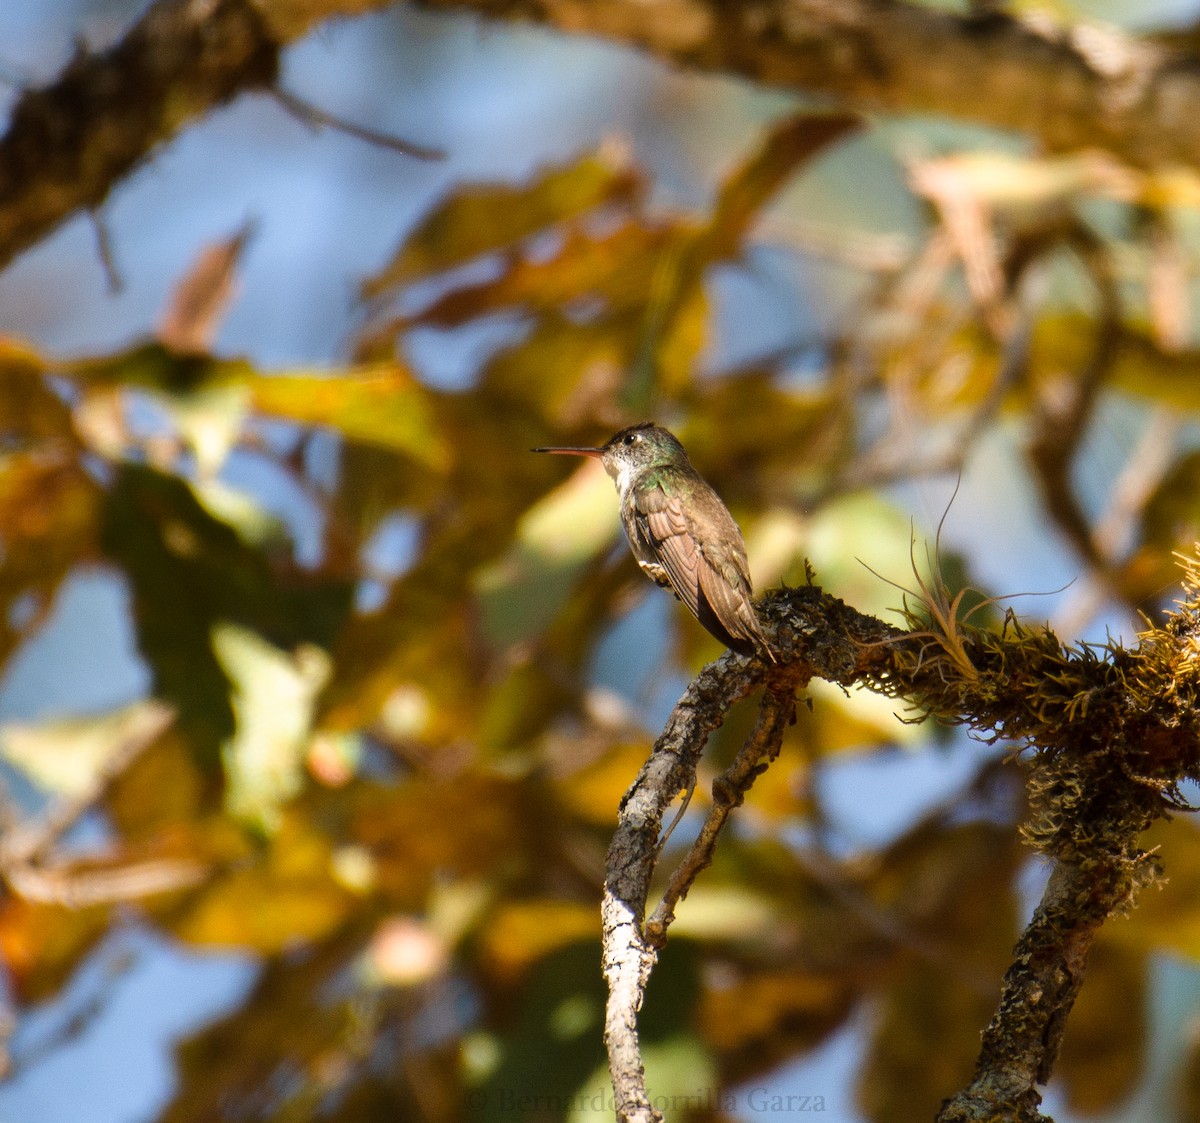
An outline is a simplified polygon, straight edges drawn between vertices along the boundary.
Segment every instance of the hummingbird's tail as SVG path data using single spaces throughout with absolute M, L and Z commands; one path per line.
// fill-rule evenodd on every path
M 773 663 L 777 660 L 764 634 L 756 611 L 747 591 L 724 580 L 710 566 L 700 565 L 699 570 L 699 594 L 696 615 L 700 623 L 713 635 L 739 654 L 750 656 L 758 653 Z

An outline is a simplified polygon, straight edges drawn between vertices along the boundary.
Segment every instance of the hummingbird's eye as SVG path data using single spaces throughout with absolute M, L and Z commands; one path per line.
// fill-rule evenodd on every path
M 623 443 L 628 446 L 633 444 L 640 438 L 640 434 L 634 434 L 633 433 L 626 435 Z

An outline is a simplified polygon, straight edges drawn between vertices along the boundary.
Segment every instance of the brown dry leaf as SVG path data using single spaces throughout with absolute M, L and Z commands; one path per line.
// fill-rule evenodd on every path
M 532 309 L 538 311 L 559 311 L 584 298 L 600 299 L 606 311 L 645 305 L 655 276 L 656 262 L 675 235 L 675 229 L 628 223 L 609 233 L 597 234 L 576 230 L 567 231 L 560 248 L 547 258 L 516 257 L 496 279 L 453 289 L 413 316 L 407 323 L 447 328 L 459 326 L 479 317 L 511 309 Z
M 69 407 L 52 389 L 46 380 L 48 368 L 44 360 L 23 342 L 13 338 L 0 337 L 0 431 L 30 441 L 61 439 L 70 447 L 78 444 Z
M 172 927 L 178 937 L 187 942 L 272 955 L 296 948 L 325 935 L 338 926 L 348 914 L 352 901 L 350 895 L 327 879 L 281 879 L 263 869 L 241 869 L 226 875 L 204 893 L 194 907 Z
M 95 906 L 75 910 L 60 904 L 29 901 L 9 893 L 0 904 L 0 956 L 6 969 L 8 979 L 21 1002 L 35 1002 L 45 1000 L 57 992 L 86 954 L 106 935 L 111 917 L 109 906 Z
M 236 234 L 225 240 L 208 245 L 199 255 L 188 272 L 177 284 L 160 322 L 156 337 L 164 346 L 180 354 L 202 354 L 210 351 L 217 328 L 235 293 L 235 274 L 246 246 L 253 232 L 253 223 L 246 223 Z
M 78 461 L 49 453 L 44 449 L 13 453 L 0 460 L 0 663 L 14 648 L 49 613 L 57 587 L 75 564 L 94 559 L 98 552 L 100 488 Z
M 487 879 L 546 861 L 546 853 L 535 856 L 525 849 L 535 841 L 529 836 L 528 790 L 522 782 L 466 771 L 445 780 L 411 779 L 400 787 L 363 784 L 345 792 L 345 805 L 352 836 L 374 857 L 378 892 L 398 909 L 422 908 L 434 879 L 454 878 Z

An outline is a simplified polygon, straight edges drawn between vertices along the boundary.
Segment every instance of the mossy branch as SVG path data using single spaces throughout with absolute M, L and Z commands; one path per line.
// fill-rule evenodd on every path
M 1030 752 L 1030 818 L 1022 830 L 1028 843 L 1054 862 L 1043 900 L 1018 943 L 970 1085 L 942 1108 L 939 1123 L 1042 1120 L 1038 1087 L 1049 1079 L 1096 931 L 1107 918 L 1129 907 L 1138 888 L 1159 876 L 1158 861 L 1137 846 L 1141 834 L 1156 818 L 1181 805 L 1177 790 L 1183 780 L 1200 778 L 1200 570 L 1186 562 L 1185 598 L 1163 627 L 1144 633 L 1135 647 L 1066 645 L 1045 628 L 1029 628 L 1009 614 L 997 632 L 975 627 L 958 615 L 961 597 L 951 597 L 936 579 L 924 583 L 902 629 L 858 612 L 814 585 L 772 592 L 759 607 L 780 664 L 774 667 L 729 654 L 703 670 L 689 687 L 621 804 L 618 828 L 609 851 L 604 909 L 605 972 L 611 989 L 605 1029 L 620 1120 L 658 1120 L 646 1090 L 637 1041 L 637 1012 L 676 904 L 708 861 L 729 813 L 779 747 L 795 690 L 815 676 L 846 686 L 858 683 L 902 700 L 939 721 L 965 725 L 984 741 L 1005 739 Z M 719 779 L 712 813 L 649 923 L 645 912 L 664 813 L 679 792 L 690 789 L 705 742 L 733 705 L 762 685 L 767 686 L 758 722 L 730 772 Z

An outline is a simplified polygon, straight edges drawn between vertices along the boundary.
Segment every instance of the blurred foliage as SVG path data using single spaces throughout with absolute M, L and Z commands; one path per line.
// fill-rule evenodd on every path
M 654 205 L 646 172 L 608 148 L 533 173 L 526 183 L 460 185 L 428 211 L 362 291 L 370 312 L 344 369 L 269 371 L 209 352 L 247 233 L 205 250 L 168 304 L 157 336 L 114 354 L 60 362 L 13 338 L 0 345 L 0 652 L 6 660 L 45 623 L 63 579 L 81 567 L 103 566 L 129 588 L 139 649 L 175 721 L 112 769 L 131 733 L 114 715 L 73 715 L 72 730 L 0 730 L 0 750 L 54 801 L 75 799 L 101 826 L 94 846 L 6 859 L 0 949 L 19 1008 L 57 995 L 95 946 L 131 916 L 178 941 L 257 955 L 262 971 L 241 1005 L 179 1047 L 180 1086 L 163 1120 L 562 1119 L 603 1089 L 598 899 L 615 807 L 655 735 L 634 704 L 594 685 L 599 644 L 652 590 L 620 548 L 612 487 L 597 469 L 527 455 L 531 445 L 593 443 L 632 419 L 668 422 L 743 523 L 758 585 L 803 580 L 807 554 L 824 580 L 864 610 L 881 610 L 900 594 L 850 563 L 864 541 L 905 575 L 911 529 L 890 484 L 962 467 L 984 436 L 1019 432 L 1020 462 L 1098 587 L 1132 612 L 1171 595 L 1172 554 L 1197 538 L 1197 451 L 1178 438 L 1200 405 L 1190 333 L 1177 330 L 1191 298 L 1154 283 L 1156 256 L 1200 192 L 1183 174 L 1113 194 L 1118 170 L 1043 161 L 926 161 L 910 177 L 926 225 L 900 259 L 827 239 L 770 209 L 784 185 L 802 185 L 829 146 L 871 143 L 853 118 L 803 115 L 779 121 L 728 171 L 706 211 L 676 214 Z M 832 845 L 820 778 L 831 759 L 892 754 L 927 733 L 896 722 L 889 703 L 816 687 L 784 749 L 686 904 L 653 981 L 644 1014 L 652 1090 L 667 1096 L 707 1088 L 690 1117 L 722 1118 L 721 1094 L 754 1085 L 866 1015 L 859 1106 L 870 1120 L 923 1119 L 968 1076 L 1020 919 L 1022 769 L 978 748 L 979 768 L 960 792 L 882 847 Z M 1085 1112 L 1110 1108 L 1132 1092 L 1145 1067 L 1147 968 L 1157 953 L 1200 958 L 1194 828 L 1175 821 L 1160 831 L 1173 883 L 1103 934 L 1059 1066 L 1068 1099 Z M 721 365 L 722 280 L 766 242 L 809 263 L 820 252 L 856 278 L 847 331 L 732 368 Z M 1127 467 L 1114 509 L 1097 512 L 1072 491 L 1094 447 L 1070 437 L 1104 406 L 1139 417 L 1156 455 Z M 477 333 L 505 328 L 464 388 L 442 389 L 406 356 L 416 333 Z M 292 527 L 225 471 L 248 461 L 269 467 L 306 500 L 320 549 L 299 560 Z M 649 690 L 720 653 L 694 622 L 674 610 Z M 89 783 L 59 776 L 36 756 L 77 741 L 89 745 Z M 738 710 L 712 742 L 712 761 L 728 760 L 752 718 Z M 1062 441 L 1066 469 L 1034 454 L 1046 430 Z M 1054 412 L 1091 378 L 1081 417 Z M 1191 1070 L 1178 1093 L 1195 1118 L 1199 1082 Z M 382 567 L 375 558 L 398 526 L 405 542 Z

